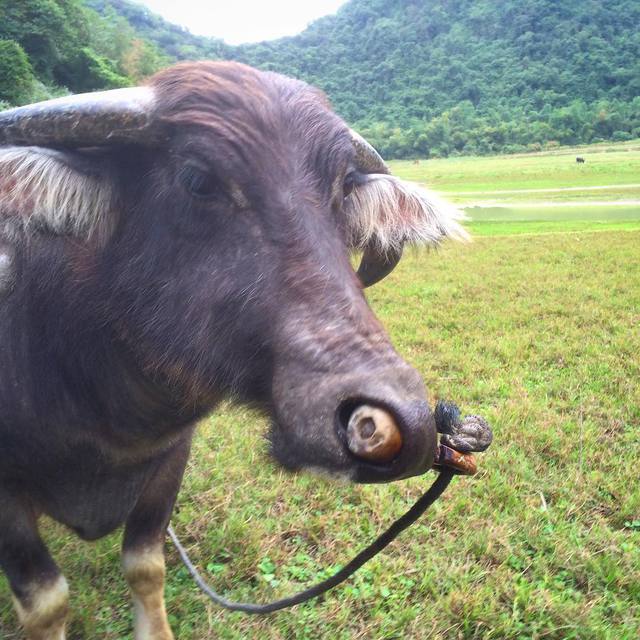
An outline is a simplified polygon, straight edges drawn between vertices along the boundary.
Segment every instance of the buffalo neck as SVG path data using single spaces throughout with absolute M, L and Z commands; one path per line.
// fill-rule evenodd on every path
M 120 338 L 116 327 L 104 317 L 100 292 L 86 285 L 82 274 L 71 268 L 68 258 L 69 240 L 59 239 L 40 242 L 35 238 L 18 253 L 18 285 L 0 308 L 0 332 L 13 339 L 0 341 L 0 366 L 8 373 L 6 388 L 0 388 L 0 421 L 17 427 L 35 424 L 54 429 L 63 427 L 78 438 L 99 436 L 105 446 L 124 450 L 154 442 L 173 440 L 213 407 L 195 403 L 188 406 L 178 401 L 181 393 L 160 377 L 150 375 L 137 365 L 135 358 Z

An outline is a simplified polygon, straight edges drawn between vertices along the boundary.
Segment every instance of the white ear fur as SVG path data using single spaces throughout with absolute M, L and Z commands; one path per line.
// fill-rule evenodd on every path
M 382 252 L 401 249 L 405 245 L 418 245 L 437 246 L 445 238 L 467 241 L 470 237 L 458 221 L 464 220 L 464 215 L 453 206 L 440 199 L 437 195 L 412 183 L 403 181 L 394 176 L 383 174 L 369 174 L 364 177 L 364 182 L 357 185 L 347 199 L 345 206 L 349 229 L 349 241 L 352 248 L 362 249 L 373 241 Z
M 99 176 L 80 173 L 64 163 L 55 152 L 40 147 L 0 147 L 0 229 L 28 229 L 31 225 L 59 234 L 66 234 L 84 237 L 105 235 L 114 223 L 113 206 L 113 190 L 111 184 Z

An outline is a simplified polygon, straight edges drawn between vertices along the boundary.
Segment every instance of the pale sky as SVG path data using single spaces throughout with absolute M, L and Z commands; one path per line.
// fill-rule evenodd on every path
M 194 34 L 218 37 L 230 44 L 261 41 L 299 33 L 312 21 L 322 16 L 333 13 L 347 0 L 178 0 L 136 0 L 169 21 L 186 27 Z

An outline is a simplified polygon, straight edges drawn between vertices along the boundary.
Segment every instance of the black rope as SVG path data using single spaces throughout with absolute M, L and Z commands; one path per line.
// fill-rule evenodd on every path
M 178 539 L 171 525 L 168 528 L 168 533 L 180 556 L 182 561 L 198 586 L 213 602 L 229 610 L 255 614 L 266 614 L 305 602 L 322 594 L 336 586 L 348 578 L 362 566 L 386 547 L 403 531 L 414 523 L 441 495 L 450 483 L 454 475 L 454 471 L 444 468 L 431 486 L 404 515 L 397 520 L 371 544 L 358 554 L 344 567 L 327 579 L 295 595 L 264 604 L 243 603 L 231 601 L 216 593 L 204 580 L 189 558 L 186 551 Z

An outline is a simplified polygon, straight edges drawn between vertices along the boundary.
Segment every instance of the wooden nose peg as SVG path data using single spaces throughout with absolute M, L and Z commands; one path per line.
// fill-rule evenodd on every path
M 400 430 L 393 416 L 386 410 L 368 405 L 361 405 L 354 410 L 350 417 L 347 428 L 347 445 L 352 454 L 360 458 L 373 462 L 382 463 L 389 462 L 397 456 L 402 446 L 402 438 Z

